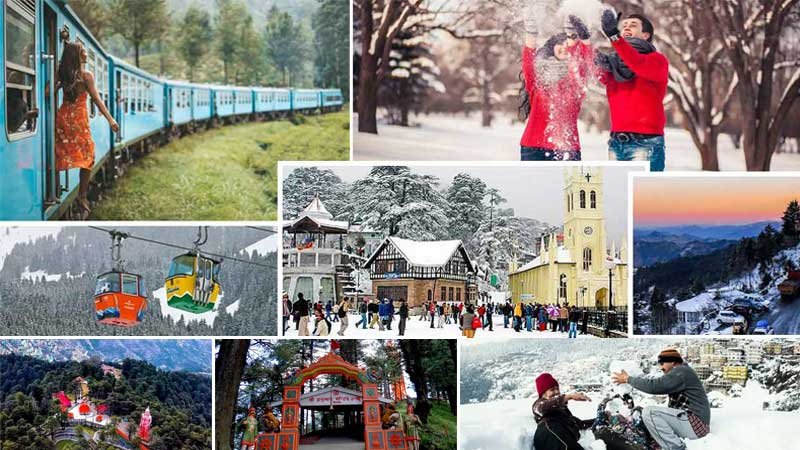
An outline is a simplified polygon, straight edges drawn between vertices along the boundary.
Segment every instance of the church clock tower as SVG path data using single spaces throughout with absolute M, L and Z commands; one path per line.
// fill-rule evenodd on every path
M 603 206 L 603 175 L 602 168 L 596 167 L 571 167 L 566 169 L 566 185 L 564 191 L 565 214 L 564 219 L 564 246 L 568 248 L 571 256 L 576 265 L 576 272 L 602 273 L 605 269 L 603 265 L 606 257 L 606 235 Z

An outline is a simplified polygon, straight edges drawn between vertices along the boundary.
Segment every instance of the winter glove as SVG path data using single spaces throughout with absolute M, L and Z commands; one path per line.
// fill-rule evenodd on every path
M 524 31 L 529 34 L 538 35 L 539 30 L 539 26 L 538 13 L 539 13 L 536 2 L 534 2 L 525 6 L 523 22 Z
M 619 36 L 619 30 L 617 26 L 622 14 L 615 15 L 614 11 L 610 9 L 607 9 L 603 11 L 601 18 L 601 25 L 603 33 L 610 39 L 614 38 L 614 36 Z
M 587 27 L 582 20 L 578 17 L 573 15 L 569 15 L 567 19 L 567 23 L 565 26 L 565 30 L 568 35 L 574 32 L 580 40 L 586 40 L 590 38 L 590 33 Z

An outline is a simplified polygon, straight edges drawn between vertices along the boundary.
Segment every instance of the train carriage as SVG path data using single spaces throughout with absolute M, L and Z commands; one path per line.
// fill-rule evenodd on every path
M 321 107 L 320 96 L 320 90 L 316 89 L 292 89 L 292 110 L 296 112 L 307 113 L 313 112 Z
M 213 115 L 219 118 L 223 118 L 232 116 L 235 114 L 234 103 L 234 92 L 232 88 L 228 86 L 211 86 L 213 101 Z
M 193 120 L 194 113 L 193 84 L 169 81 L 165 85 L 166 92 L 167 114 L 167 125 L 181 125 L 189 123 Z
M 284 115 L 290 111 L 290 90 L 278 88 L 265 88 L 253 87 L 255 113 L 262 115 L 267 115 L 273 117 Z
M 113 71 L 116 90 L 114 116 L 121 128 L 116 140 L 116 146 L 127 146 L 159 132 L 166 126 L 165 95 L 165 82 L 140 69 L 117 58 L 112 56 Z
M 54 96 L 56 74 L 65 41 L 80 41 L 87 51 L 88 59 L 85 69 L 94 73 L 98 94 L 120 126 L 120 132 L 115 134 L 92 102 L 88 99 L 90 130 L 95 146 L 95 162 L 92 172 L 92 186 L 104 185 L 122 173 L 126 164 L 170 136 L 174 125 L 190 124 L 189 131 L 200 121 L 223 119 L 228 122 L 266 115 L 272 117 L 329 110 L 336 107 L 336 97 L 327 97 L 318 89 L 267 88 L 193 84 L 160 79 L 106 52 L 64 0 L 0 0 L 0 46 L 3 50 L 0 71 L 0 82 L 4 89 L 0 102 L 0 180 L 0 220 L 43 220 L 74 217 L 79 175 L 79 169 L 57 171 L 54 147 L 56 113 L 63 100 L 61 92 Z
M 343 103 L 343 99 L 342 94 L 340 89 L 320 89 L 321 107 L 323 112 L 336 111 L 342 110 Z
M 61 37 L 67 37 L 82 42 L 88 54 L 86 69 L 94 74 L 99 95 L 110 109 L 113 103 L 112 82 L 110 78 L 110 57 L 87 30 L 70 8 L 61 2 L 49 0 L 0 0 L 0 23 L 3 28 L 0 38 L 3 54 L 0 81 L 4 88 L 4 94 L 0 100 L 0 120 L 3 131 L 0 141 L 0 171 L 3 181 L 0 185 L 0 219 L 42 220 L 61 216 L 77 192 L 79 170 L 75 169 L 67 171 L 57 171 L 54 149 L 56 111 L 63 100 L 61 92 L 54 96 L 57 66 L 64 46 Z M 95 160 L 100 161 L 106 158 L 112 146 L 112 134 L 109 125 L 88 99 L 90 106 L 90 130 L 95 146 Z
M 234 96 L 234 114 L 238 116 L 245 115 L 251 115 L 254 111 L 254 100 L 252 88 L 246 87 L 236 87 L 232 89 Z

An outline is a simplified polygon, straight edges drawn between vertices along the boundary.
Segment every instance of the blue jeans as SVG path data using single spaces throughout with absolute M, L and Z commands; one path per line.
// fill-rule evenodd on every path
M 570 322 L 569 327 L 568 339 L 569 338 L 576 338 L 577 336 L 577 323 L 575 322 Z
M 532 320 L 531 316 L 527 316 L 525 317 L 526 325 L 526 330 L 530 332 L 532 329 Z
M 581 161 L 581 155 L 580 151 L 570 151 L 546 149 L 538 147 L 523 147 L 520 148 L 521 156 L 521 161 Z
M 360 321 L 354 326 L 357 328 L 363 324 L 362 329 L 366 329 L 368 321 L 367 319 L 367 315 L 366 313 L 362 313 L 360 314 L 361 318 Z
M 617 137 L 612 137 L 608 142 L 609 147 L 608 152 L 608 159 L 611 161 L 650 161 L 650 171 L 663 171 L 665 166 L 665 145 L 663 136 L 650 137 L 652 138 L 638 139 L 632 138 L 624 142 Z

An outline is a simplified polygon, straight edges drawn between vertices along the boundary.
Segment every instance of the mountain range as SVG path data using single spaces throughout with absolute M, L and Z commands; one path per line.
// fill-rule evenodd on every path
M 708 254 L 735 243 L 741 238 L 757 236 L 767 225 L 771 225 L 776 229 L 780 229 L 780 223 L 766 221 L 740 225 L 684 225 L 665 227 L 636 227 L 634 234 L 634 267 L 644 267 L 682 257 Z
M 79 362 L 93 358 L 105 362 L 117 362 L 126 359 L 144 360 L 162 370 L 173 371 L 184 371 L 211 374 L 211 344 L 210 340 L 190 339 L 163 339 L 157 340 L 143 339 L 9 339 L 0 341 L 0 355 L 11 354 L 30 356 L 50 362 L 77 361 Z

